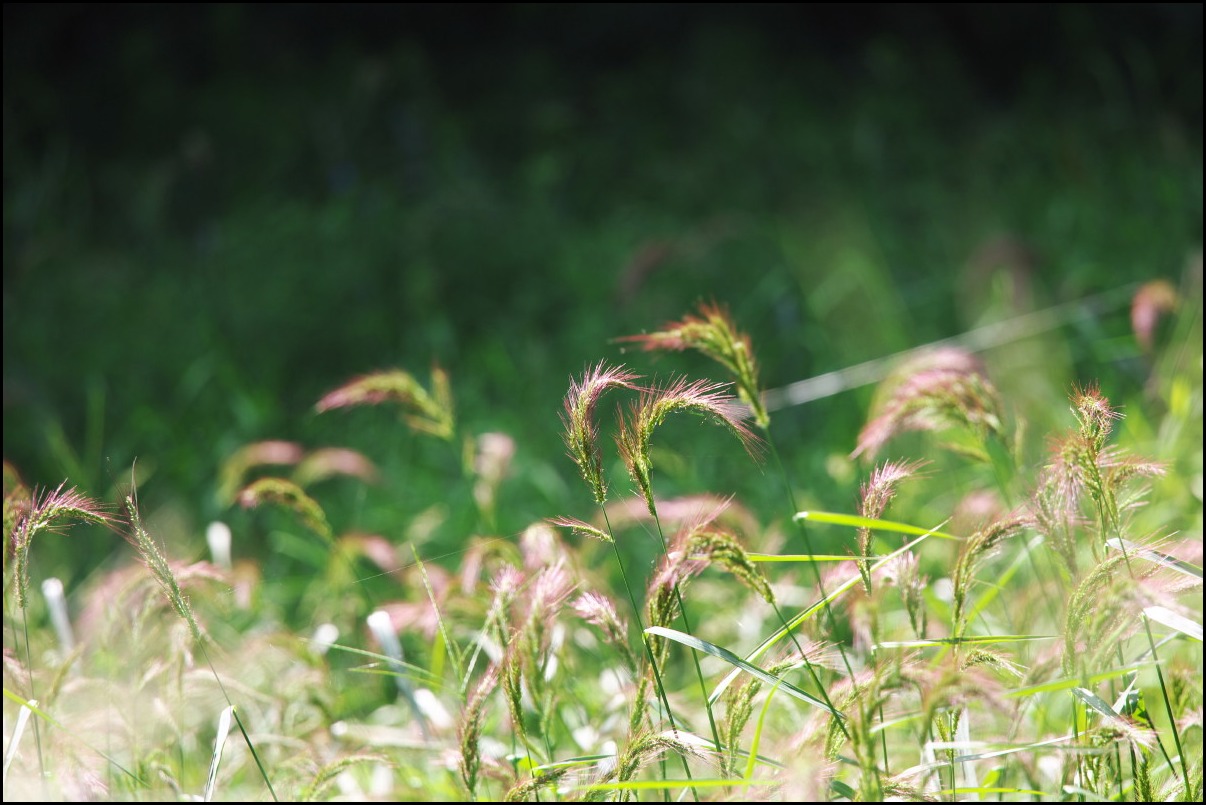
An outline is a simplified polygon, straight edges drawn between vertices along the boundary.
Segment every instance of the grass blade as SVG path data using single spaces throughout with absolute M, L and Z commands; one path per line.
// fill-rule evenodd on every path
M 1149 606 L 1144 609 L 1144 613 L 1149 619 L 1175 630 L 1199 642 L 1203 641 L 1203 626 L 1173 611 L 1161 606 Z
M 234 707 L 228 706 L 222 710 L 218 720 L 217 729 L 212 757 L 207 780 L 204 790 L 203 801 L 208 802 L 212 801 L 217 779 L 218 771 L 226 740 L 229 734 Z
M 762 656 L 796 628 L 861 581 L 861 576 L 856 573 L 824 597 L 798 614 L 766 639 L 744 659 L 747 663 L 755 661 Z M 930 534 L 926 533 L 882 558 L 870 567 L 869 572 L 874 572 L 928 538 Z M 740 670 L 735 669 L 721 681 L 710 696 L 709 703 L 714 704 L 736 677 Z
M 33 707 L 37 706 L 37 700 L 31 700 L 26 704 L 22 704 L 18 713 L 13 734 L 9 742 L 8 750 L 4 753 L 3 768 L 3 780 L 7 782 L 7 775 L 11 764 L 16 754 L 21 738 L 23 734 Z
M 1121 538 L 1107 539 L 1105 543 L 1108 548 L 1121 551 L 1132 556 L 1138 557 L 1199 580 L 1203 580 L 1203 569 L 1171 555 L 1142 546 Z
M 953 645 L 977 645 L 1059 639 L 1057 635 L 987 635 L 985 636 L 967 636 L 956 638 L 940 638 L 906 641 L 889 641 L 876 644 L 873 648 L 920 648 L 941 646 L 946 647 Z
M 840 712 L 783 679 L 775 676 L 758 667 L 751 664 L 728 650 L 687 634 L 664 627 L 653 626 L 647 628 L 645 632 L 670 639 L 692 648 L 700 650 L 719 658 L 756 677 L 765 683 L 777 687 L 795 698 L 820 708 L 840 718 L 846 717 Z
M 810 554 L 774 554 L 752 553 L 747 552 L 746 556 L 750 561 L 757 562 L 782 563 L 809 562 L 834 562 L 856 560 L 874 561 L 882 557 L 878 556 L 832 555 Z
M 932 536 L 942 539 L 961 541 L 965 538 L 949 534 L 933 529 L 926 529 L 904 523 L 863 517 L 849 514 L 815 511 L 803 511 L 797 513 L 793 519 L 798 520 L 809 520 L 817 522 L 901 533 L 916 536 Z
M 1004 693 L 1005 698 L 1021 698 L 1041 693 L 1047 693 L 1073 689 L 1086 683 L 1095 684 L 1104 681 L 1123 677 L 1153 663 L 1149 661 L 1114 669 L 1110 671 L 1090 675 L 1087 680 L 1081 677 L 1067 677 L 1050 681 L 1036 685 L 1015 689 Z
M 1100 714 L 1110 718 L 1120 718 L 1119 714 L 1105 701 L 1088 689 L 1081 687 L 1074 687 L 1071 692 L 1087 706 Z
M 707 788 L 747 786 L 752 785 L 780 785 L 780 781 L 772 780 L 736 780 L 728 779 L 672 780 L 655 780 L 633 781 L 621 783 L 599 783 L 581 786 L 574 789 L 581 791 L 625 791 L 648 790 L 663 790 L 677 788 Z

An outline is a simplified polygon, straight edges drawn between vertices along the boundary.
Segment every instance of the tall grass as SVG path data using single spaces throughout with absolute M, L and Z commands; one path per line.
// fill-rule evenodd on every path
M 397 403 L 405 426 L 447 451 L 448 506 L 471 506 L 475 526 L 452 556 L 424 556 L 415 543 L 422 523 L 398 521 L 384 534 L 365 534 L 327 514 L 319 481 L 333 473 L 372 483 L 379 445 L 311 451 L 286 441 L 253 444 L 233 455 L 219 482 L 226 502 L 254 508 L 292 564 L 291 578 L 274 578 L 240 556 L 239 533 L 221 541 L 212 562 L 179 563 L 129 495 L 123 518 L 76 491 L 31 492 L 6 465 L 5 796 L 47 799 L 296 798 L 361 797 L 440 800 L 1047 800 L 1192 801 L 1202 799 L 1200 294 L 1175 300 L 1147 288 L 1136 297 L 1136 338 L 1149 358 L 1149 396 L 1123 412 L 1099 386 L 1068 384 L 1068 414 L 1037 455 L 1023 429 L 1027 417 L 978 356 L 948 347 L 913 359 L 886 380 L 848 459 L 863 479 L 857 497 L 801 511 L 808 478 L 792 477 L 782 457 L 810 447 L 777 438 L 751 340 L 722 306 L 711 304 L 652 333 L 622 339 L 648 349 L 695 350 L 722 367 L 722 378 L 658 377 L 600 360 L 569 381 L 560 425 L 569 461 L 585 485 L 581 510 L 548 513 L 515 536 L 496 533 L 515 446 L 502 434 L 471 434 L 453 413 L 453 380 L 437 367 L 429 388 L 401 369 L 358 377 L 319 400 L 317 411 Z M 59 644 L 30 582 L 40 574 L 34 538 L 81 520 L 123 532 L 143 565 L 100 570 L 73 591 L 75 645 Z M 728 444 L 682 438 L 694 432 L 666 422 L 695 418 L 737 437 Z M 783 489 L 781 506 L 758 512 L 744 504 L 750 492 L 770 484 Z M 343 637 L 309 640 L 285 625 L 299 621 Z M 737 469 L 720 475 L 683 471 L 710 461 Z M 727 488 L 693 488 L 695 479 L 718 475 Z M 223 745 L 232 716 L 244 739 Z M 1150 316 L 1173 317 L 1159 334 Z

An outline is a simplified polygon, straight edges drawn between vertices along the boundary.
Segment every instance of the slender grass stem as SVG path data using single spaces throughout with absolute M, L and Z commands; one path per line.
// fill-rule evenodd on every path
M 38 700 L 33 677 L 33 667 L 31 658 L 28 619 L 26 608 L 22 606 L 21 611 L 22 626 L 24 635 L 24 646 L 26 657 L 26 665 L 30 690 L 29 700 Z M 47 776 L 39 726 L 36 718 L 33 723 L 34 738 L 38 757 L 40 786 L 45 794 Z
M 677 734 L 678 728 L 671 709 L 657 661 L 646 634 L 642 615 L 631 585 L 628 579 L 622 556 L 617 543 L 614 539 L 614 534 L 606 509 L 600 504 L 608 534 L 613 536 L 610 542 L 613 548 L 624 586 L 636 619 L 641 639 L 655 679 L 655 686 L 673 732 Z M 684 772 L 688 779 L 693 779 L 686 758 L 680 755 Z M 693 796 L 699 801 L 698 791 L 692 787 Z M 640 703 L 634 703 L 634 707 L 639 707 Z
M 767 443 L 783 483 L 793 515 L 799 510 L 786 470 L 775 442 L 770 436 L 768 426 L 767 431 Z M 819 569 L 816 562 L 809 562 L 813 569 L 818 591 L 824 604 L 824 610 L 830 621 L 830 626 L 836 635 L 837 623 L 830 606 Z M 832 708 L 833 705 L 824 686 L 812 665 L 805 655 L 805 663 L 824 701 Z M 841 657 L 849 678 L 854 680 L 854 671 L 842 645 L 835 640 L 835 645 Z M 806 527 L 801 519 L 799 523 L 799 531 L 804 542 L 805 552 L 810 555 L 814 553 Z M 787 630 L 788 635 L 803 656 L 804 653 L 792 630 Z M 850 740 L 850 735 L 840 718 L 836 720 L 846 738 Z M 787 625 L 777 606 L 775 611 L 786 629 Z
M 1179 731 L 1177 727 L 1176 720 L 1168 694 L 1165 679 L 1150 626 L 1150 622 L 1146 614 L 1141 613 L 1140 616 L 1153 660 L 1170 729 L 1181 765 L 1182 780 L 1187 792 L 1190 784 L 1189 771 L 1185 758 Z M 1121 533 L 1115 533 L 1122 545 L 1122 553 L 1125 564 L 1132 580 L 1137 582 L 1125 542 L 1121 538 Z
M 692 649 L 691 654 L 713 739 L 717 752 L 723 753 L 723 748 L 713 710 L 697 653 Z M 675 582 L 673 586 L 676 602 L 684 627 L 684 632 L 693 635 L 679 584 Z M 655 511 L 654 519 L 664 555 L 668 557 L 668 550 L 660 520 Z

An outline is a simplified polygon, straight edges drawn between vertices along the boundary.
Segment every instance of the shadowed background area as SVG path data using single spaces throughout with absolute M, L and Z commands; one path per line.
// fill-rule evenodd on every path
M 1176 283 L 1201 242 L 1201 6 L 769 6 L 325 6 L 4 7 L 4 455 L 31 483 L 55 485 L 65 477 L 100 496 L 128 482 L 136 460 L 143 502 L 175 510 L 180 531 L 199 541 L 200 524 L 226 513 L 217 492 L 221 465 L 245 443 L 272 438 L 362 449 L 394 480 L 383 487 L 332 489 L 329 505 L 370 528 L 374 502 L 421 515 L 457 482 L 460 457 L 407 432 L 391 411 L 313 415 L 320 396 L 358 373 L 398 366 L 426 381 L 433 362 L 448 371 L 466 434 L 503 431 L 517 440 L 516 475 L 498 525 L 501 534 L 586 501 L 561 444 L 558 414 L 569 376 L 601 358 L 629 360 L 610 339 L 654 328 L 710 299 L 727 305 L 753 340 L 767 386 L 778 387 L 1046 306 L 1163 276 Z M 1070 320 L 1054 346 L 1037 351 L 1057 405 L 1068 378 L 1101 378 L 1113 398 L 1141 393 L 1145 372 L 1122 306 Z M 850 476 L 832 465 L 851 450 L 871 392 L 863 388 L 776 414 L 794 474 L 817 494 L 848 494 Z M 642 362 L 640 371 L 711 373 L 713 368 L 687 355 Z M 687 472 L 724 473 L 728 444 Z M 448 544 L 465 534 L 453 507 L 442 514 Z M 711 436 L 683 430 L 709 456 Z

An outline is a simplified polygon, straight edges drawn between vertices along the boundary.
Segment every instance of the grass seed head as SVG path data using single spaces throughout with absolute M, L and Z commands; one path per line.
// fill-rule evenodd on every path
M 899 461 L 889 461 L 878 466 L 860 489 L 859 513 L 863 517 L 871 519 L 880 519 L 897 492 L 897 487 L 900 482 L 916 474 L 928 462 L 922 461 L 907 462 Z M 870 553 L 872 531 L 867 528 L 858 528 L 859 556 L 856 561 L 866 592 L 871 594 L 870 560 L 866 558 Z
M 14 487 L 13 493 L 5 498 L 5 523 L 8 528 L 6 554 L 9 550 L 13 554 L 17 586 L 18 606 L 23 609 L 27 606 L 29 589 L 29 553 L 34 537 L 41 532 L 63 533 L 65 528 L 72 523 L 112 524 L 112 519 L 101 504 L 81 493 L 74 487 L 67 490 L 65 481 L 53 490 L 35 490 L 26 497 L 21 491 L 23 487 Z
M 242 507 L 250 509 L 265 503 L 277 504 L 289 509 L 296 513 L 307 527 L 330 544 L 334 544 L 334 535 L 322 507 L 296 484 L 289 480 L 278 478 L 260 478 L 245 488 L 238 494 L 238 502 Z
M 562 418 L 564 429 L 563 437 L 570 456 L 578 466 L 583 478 L 590 488 L 596 502 L 601 505 L 606 499 L 607 487 L 603 477 L 601 453 L 598 444 L 598 429 L 595 420 L 595 413 L 599 400 L 604 392 L 612 388 L 634 389 L 639 376 L 623 367 L 609 367 L 603 361 L 586 371 L 580 381 L 572 381 L 564 402 Z
M 666 323 L 659 332 L 621 338 L 617 341 L 638 343 L 645 351 L 694 349 L 723 365 L 733 377 L 739 399 L 749 407 L 756 425 L 763 430 L 768 428 L 770 419 L 764 404 L 758 378 L 758 368 L 749 336 L 737 329 L 727 309 L 715 303 L 702 303 L 699 308 L 699 316 L 688 315 L 680 321 Z
M 455 434 L 455 413 L 448 374 L 438 366 L 432 366 L 432 389 L 429 393 L 412 374 L 402 370 L 389 370 L 360 376 L 324 395 L 315 405 L 316 412 L 321 413 L 338 408 L 394 402 L 402 406 L 406 423 L 413 429 L 451 442 Z
M 881 392 L 884 401 L 876 406 L 878 413 L 862 428 L 852 458 L 865 454 L 873 456 L 895 435 L 909 431 L 940 431 L 956 429 L 969 432 L 981 445 L 991 438 L 1004 439 L 1002 408 L 996 389 L 987 378 L 981 365 L 971 354 L 948 347 L 909 361 L 882 385 Z M 976 455 L 987 460 L 987 450 L 979 448 Z
M 656 516 L 656 507 L 652 491 L 650 442 L 654 430 L 661 425 L 669 414 L 679 412 L 695 413 L 725 427 L 737 437 L 751 457 L 759 458 L 762 442 L 743 421 L 743 409 L 732 396 L 723 391 L 729 384 L 716 384 L 701 380 L 690 382 L 680 376 L 664 385 L 642 390 L 640 399 L 629 407 L 627 416 L 622 416 L 617 441 L 621 455 L 635 484 L 644 497 L 651 515 Z

